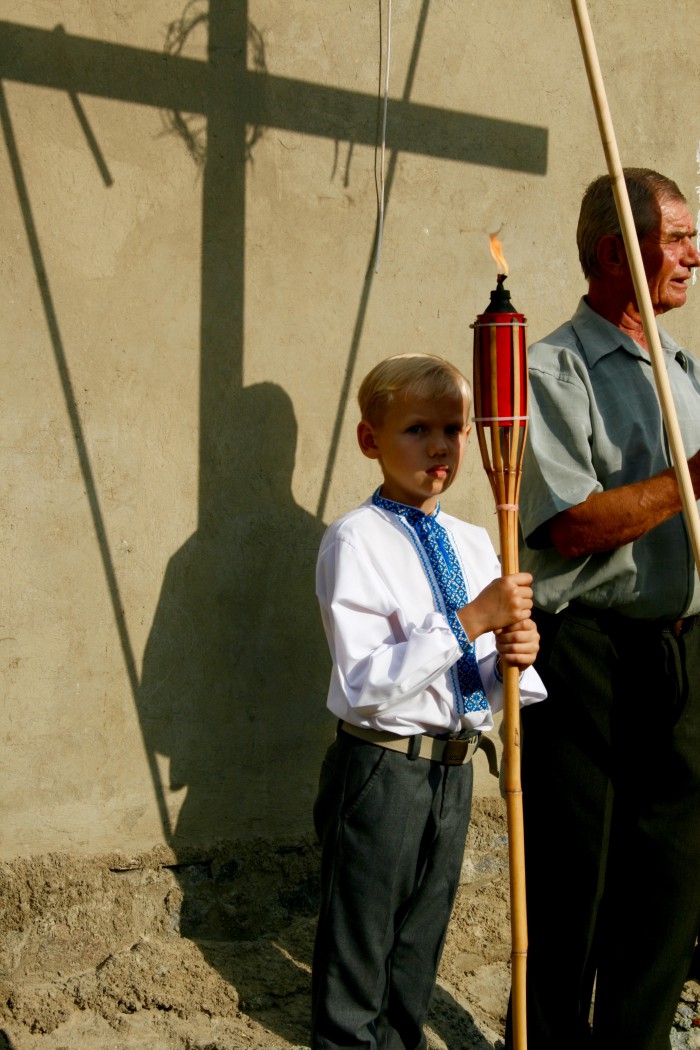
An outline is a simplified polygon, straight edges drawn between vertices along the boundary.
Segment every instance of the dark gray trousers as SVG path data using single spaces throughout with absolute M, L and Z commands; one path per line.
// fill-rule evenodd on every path
M 459 879 L 470 813 L 472 789 L 472 764 L 451 767 L 387 750 L 341 733 L 326 754 L 313 816 L 322 847 L 322 899 L 315 946 L 312 982 L 312 1050 L 333 1050 L 338 1047 L 371 1050 L 414 1050 L 425 1046 L 423 1029 Z
M 542 642 L 537 665 L 550 698 L 523 710 L 523 775 L 529 938 L 528 967 L 528 1050 L 561 1050 L 562 1045 L 609 1050 L 668 1050 L 670 1028 L 691 958 L 700 919 L 700 624 L 680 637 L 655 625 L 599 621 L 569 610 L 555 617 L 535 611 Z M 587 1022 L 595 980 L 595 1004 L 591 1036 Z

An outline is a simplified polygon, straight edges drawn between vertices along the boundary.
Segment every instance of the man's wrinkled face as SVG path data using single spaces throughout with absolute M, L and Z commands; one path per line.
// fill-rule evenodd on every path
M 647 235 L 639 241 L 653 307 L 655 314 L 661 314 L 686 303 L 687 283 L 691 276 L 692 269 L 700 265 L 700 254 L 696 245 L 697 235 L 689 209 L 684 201 L 663 197 L 658 203 L 660 214 L 659 226 L 654 232 Z

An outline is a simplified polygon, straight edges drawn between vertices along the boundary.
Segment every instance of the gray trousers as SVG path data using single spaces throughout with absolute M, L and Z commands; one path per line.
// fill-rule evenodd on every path
M 425 1046 L 423 1029 L 459 879 L 470 813 L 473 775 L 471 762 L 456 768 L 390 751 L 341 733 L 326 754 L 313 816 L 322 847 L 322 899 L 315 946 L 312 983 L 312 1050 L 330 1050 L 337 1047 L 371 1050 L 414 1050 Z

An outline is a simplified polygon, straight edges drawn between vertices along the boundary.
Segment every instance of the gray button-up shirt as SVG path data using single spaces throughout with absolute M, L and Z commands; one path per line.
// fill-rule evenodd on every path
M 520 499 L 520 523 L 525 542 L 521 544 L 521 568 L 535 576 L 535 603 L 541 608 L 556 613 L 574 599 L 597 608 L 614 608 L 627 616 L 646 619 L 669 619 L 700 612 L 700 584 L 685 523 L 680 514 L 616 551 L 566 559 L 557 554 L 541 526 L 561 511 L 583 502 L 591 494 L 648 478 L 672 465 L 649 356 L 635 341 L 592 310 L 582 298 L 572 319 L 529 349 L 531 393 L 530 420 Z M 700 369 L 695 357 L 680 348 L 659 326 L 660 338 L 687 457 L 700 448 Z

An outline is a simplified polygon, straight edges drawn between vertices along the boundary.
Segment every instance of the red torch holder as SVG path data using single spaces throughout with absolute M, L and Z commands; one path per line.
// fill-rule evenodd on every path
M 474 331 L 474 416 L 482 459 L 495 498 L 498 515 L 504 573 L 517 572 L 517 505 L 527 425 L 528 397 L 526 339 L 526 317 L 512 308 L 509 291 L 504 288 L 505 274 L 499 274 L 488 309 L 477 317 L 472 327 Z M 488 443 L 486 431 L 491 433 Z
M 528 396 L 526 342 L 526 318 L 512 307 L 509 293 L 503 286 L 506 274 L 500 274 L 488 308 L 474 322 L 474 418 L 482 460 L 494 494 L 498 516 L 502 571 L 504 575 L 518 572 L 518 501 L 527 426 Z M 514 1050 L 527 1050 L 526 1006 L 527 923 L 525 887 L 524 837 L 520 764 L 520 705 L 518 668 L 506 664 L 503 669 L 503 755 L 505 796 L 508 822 L 511 919 L 512 1034 Z

